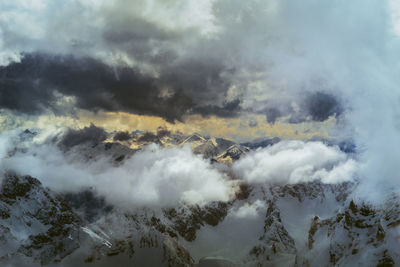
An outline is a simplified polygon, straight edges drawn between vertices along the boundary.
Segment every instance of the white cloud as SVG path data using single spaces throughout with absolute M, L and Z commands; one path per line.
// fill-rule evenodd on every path
M 373 183 L 372 190 L 384 180 L 398 186 L 397 172 L 399 153 L 394 147 L 400 147 L 400 130 L 399 49 L 399 6 L 395 0 L 318 1 L 312 0 L 297 1 L 287 0 L 255 1 L 131 1 L 129 5 L 124 1 L 70 1 L 51 0 L 14 1 L 0 1 L 0 65 L 18 60 L 20 52 L 41 51 L 51 53 L 71 53 L 77 56 L 92 56 L 113 62 L 124 62 L 157 74 L 157 65 L 147 58 L 162 58 L 166 50 L 180 59 L 186 56 L 189 60 L 202 58 L 206 55 L 219 61 L 236 72 L 224 74 L 224 78 L 232 85 L 228 93 L 229 99 L 242 98 L 241 107 L 259 112 L 270 106 L 292 103 L 307 92 L 324 91 L 338 95 L 349 108 L 345 114 L 349 128 L 336 130 L 335 134 L 353 134 L 357 145 L 364 149 L 361 159 L 365 164 L 358 176 Z M 354 168 L 354 162 L 350 160 L 337 164 L 336 170 L 310 163 L 283 175 L 283 180 L 294 182 L 306 175 L 319 175 L 327 181 L 339 180 Z M 118 33 L 116 38 L 108 42 L 104 39 L 107 25 L 112 33 Z M 146 41 L 136 48 L 135 36 Z M 131 18 L 141 20 L 142 24 L 136 28 Z M 271 173 L 271 180 L 279 180 L 280 175 Z M 253 170 L 251 179 L 261 179 Z M 204 38 L 210 34 L 214 38 Z
M 1 164 L 1 169 L 14 170 L 21 174 L 28 174 L 38 178 L 43 184 L 58 192 L 73 191 L 75 192 L 83 188 L 92 187 L 101 195 L 105 196 L 108 201 L 120 207 L 126 208 L 140 206 L 168 206 L 175 205 L 180 202 L 203 205 L 211 201 L 228 201 L 233 197 L 236 189 L 236 182 L 229 180 L 226 175 L 213 168 L 211 164 L 200 156 L 192 154 L 190 147 L 176 148 L 162 148 L 154 144 L 147 147 L 142 151 L 135 154 L 118 167 L 112 166 L 108 158 L 101 158 L 95 162 L 90 163 L 79 160 L 79 155 L 73 154 L 67 156 L 55 146 L 46 144 L 40 145 L 31 144 L 30 148 L 24 153 L 20 152 L 12 157 L 2 157 Z M 3 143 L 7 139 L 0 138 L 0 149 Z M 44 140 L 42 137 L 35 140 Z
M 241 219 L 249 219 L 256 218 L 260 215 L 260 211 L 265 209 L 266 207 L 266 203 L 260 200 L 257 200 L 251 203 L 244 203 L 243 205 L 236 209 L 232 209 L 230 212 L 230 216 Z
M 121 31 L 122 35 L 127 35 L 130 39 L 136 34 L 141 42 L 143 37 L 148 39 L 148 45 L 153 56 L 165 49 L 172 49 L 175 53 L 179 54 L 196 42 L 200 38 L 208 38 L 214 35 L 219 29 L 214 22 L 214 17 L 212 12 L 213 0 L 201 1 L 162 1 L 158 0 L 150 1 L 120 1 L 100 0 L 96 1 L 76 0 L 70 1 L 52 0 L 11 1 L 7 0 L 0 3 L 0 65 L 7 65 L 11 62 L 18 61 L 24 52 L 40 52 L 60 54 L 67 54 L 71 53 L 77 56 L 92 56 L 113 64 L 122 63 L 139 66 L 145 69 L 148 62 L 142 62 L 138 61 L 130 46 L 109 44 L 105 37 L 106 28 L 111 26 L 113 32 Z M 175 36 L 175 40 L 168 41 L 158 40 L 152 31 L 157 28 L 166 35 L 170 34 Z M 156 28 L 142 28 L 152 25 Z
M 336 147 L 330 147 L 320 142 L 284 141 L 269 147 L 251 152 L 233 164 L 233 171 L 240 177 L 251 183 L 262 183 L 267 182 L 280 184 L 305 182 L 316 180 L 320 180 L 325 183 L 334 183 L 353 180 L 356 169 L 356 162 Z

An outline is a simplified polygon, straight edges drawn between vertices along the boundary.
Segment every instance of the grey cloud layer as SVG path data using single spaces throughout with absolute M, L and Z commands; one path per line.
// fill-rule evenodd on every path
M 178 118 L 193 105 L 190 98 L 179 89 L 167 98 L 159 97 L 159 87 L 154 79 L 141 74 L 139 70 L 126 67 L 114 69 L 98 60 L 87 58 L 78 58 L 66 56 L 47 56 L 39 54 L 31 54 L 24 57 L 20 63 L 12 63 L 5 67 L 0 68 L 1 77 L 0 82 L 0 106 L 14 110 L 30 113 L 39 113 L 46 109 L 62 109 L 64 106 L 58 107 L 57 102 L 60 96 L 72 97 L 71 101 L 75 103 L 74 107 L 95 111 L 100 109 L 110 111 L 123 111 L 159 115 L 172 120 Z
M 17 1 L 4 3 L 2 9 L 3 17 L 0 24 L 3 41 L 0 45 L 3 49 L 0 73 L 0 107 L 32 114 L 50 110 L 57 112 L 71 112 L 71 106 L 91 110 L 121 111 L 162 116 L 170 121 L 181 118 L 183 114 L 194 113 L 224 117 L 237 116 L 242 110 L 266 114 L 267 121 L 273 123 L 281 117 L 290 117 L 287 121 L 296 123 L 308 120 L 322 121 L 333 115 L 341 115 L 342 106 L 330 87 L 322 88 L 318 83 L 310 81 L 324 78 L 319 72 L 303 75 L 302 64 L 310 59 L 298 55 L 304 47 L 290 44 L 297 38 L 286 31 L 286 16 L 293 11 L 287 2 L 233 1 L 156 1 L 152 3 L 144 1 L 89 2 L 81 1 L 68 2 L 43 0 L 28 4 Z M 329 103 L 316 97 L 321 91 L 332 99 Z M 19 58 L 20 62 L 11 64 L 9 62 Z M 279 84 L 283 78 L 287 79 L 286 84 Z M 299 22 L 304 14 L 299 13 Z M 292 75 L 293 70 L 301 74 Z M 282 66 L 286 61 L 290 66 Z M 53 12 L 57 8 L 57 17 Z M 29 32 L 25 24 L 29 24 Z
M 220 172 L 200 156 L 192 154 L 190 147 L 162 148 L 155 144 L 151 144 L 127 159 L 119 166 L 113 166 L 108 157 L 100 155 L 96 161 L 88 162 L 82 159 L 82 154 L 71 151 L 67 154 L 46 138 L 42 138 L 40 133 L 32 139 L 21 141 L 18 131 L 0 133 L 0 166 L 1 172 L 10 171 L 20 174 L 30 174 L 40 179 L 43 184 L 58 192 L 78 192 L 91 188 L 101 196 L 104 196 L 107 202 L 119 207 L 128 209 L 145 206 L 168 207 L 176 205 L 181 202 L 202 205 L 212 201 L 229 201 L 234 195 L 236 191 L 236 182 L 229 179 L 226 174 Z M 73 132 L 76 138 L 80 134 L 82 139 L 90 135 L 98 135 L 99 128 L 92 127 Z M 71 135 L 71 130 L 67 131 L 61 142 L 65 142 L 65 136 Z M 66 139 L 71 140 L 70 136 Z
M 394 30 L 390 1 L 381 0 L 295 1 L 288 0 L 254 1 L 226 0 L 204 1 L 116 1 L 112 3 L 100 1 L 73 1 L 69 2 L 39 0 L 27 4 L 22 1 L 3 1 L 1 5 L 1 55 L 2 59 L 0 101 L 2 107 L 30 113 L 44 109 L 63 110 L 78 107 L 91 110 L 120 110 L 142 114 L 160 115 L 171 121 L 181 118 L 182 114 L 195 113 L 206 115 L 233 116 L 243 111 L 265 114 L 269 123 L 279 120 L 290 122 L 321 121 L 333 115 L 342 116 L 333 132 L 334 136 L 353 135 L 357 147 L 364 148 L 363 160 L 367 163 L 361 173 L 379 185 L 376 176 L 396 184 L 397 160 L 400 156 L 393 148 L 400 146 L 399 121 L 400 115 L 399 64 L 399 35 Z M 21 59 L 21 63 L 9 64 L 10 60 Z M 41 64 L 31 66 L 32 58 Z M 20 57 L 20 52 L 28 53 L 27 57 Z M 35 56 L 38 51 L 44 56 Z
M 108 155 L 98 154 L 95 160 L 88 160 L 77 150 L 63 150 L 67 146 L 80 146 L 86 149 L 93 148 L 93 141 L 101 142 L 105 138 L 103 129 L 93 125 L 79 130 L 66 129 L 62 131 L 52 129 L 40 130 L 35 134 L 28 132 L 13 131 L 0 133 L 0 172 L 15 172 L 22 175 L 28 174 L 38 178 L 43 184 L 58 192 L 80 192 L 90 188 L 109 203 L 122 208 L 148 206 L 167 207 L 176 205 L 180 202 L 202 205 L 212 201 L 230 201 L 238 190 L 238 185 L 243 182 L 253 185 L 261 183 L 278 184 L 289 184 L 319 180 L 326 183 L 337 183 L 353 180 L 358 163 L 335 146 L 328 146 L 320 142 L 283 141 L 268 147 L 254 150 L 242 157 L 231 166 L 222 166 L 214 164 L 191 151 L 190 144 L 183 147 L 173 147 L 163 148 L 153 142 L 117 165 L 113 165 Z M 233 173 L 237 180 L 226 173 Z

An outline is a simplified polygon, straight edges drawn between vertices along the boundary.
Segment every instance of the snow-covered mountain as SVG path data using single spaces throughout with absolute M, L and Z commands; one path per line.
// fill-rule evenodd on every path
M 352 193 L 359 184 L 351 182 L 328 184 L 317 181 L 283 185 L 269 184 L 250 184 L 244 181 L 238 181 L 238 189 L 235 196 L 228 202 L 215 201 L 202 205 L 180 203 L 170 207 L 135 207 L 124 209 L 110 203 L 89 187 L 78 192 L 56 193 L 46 187 L 36 178 L 4 172 L 0 192 L 0 266 L 33 266 L 37 265 L 66 266 L 258 266 L 400 266 L 400 200 L 396 194 L 388 196 L 384 204 L 373 204 L 360 201 Z M 187 136 L 169 134 L 157 140 L 164 146 L 190 146 L 194 152 L 213 162 L 230 164 L 252 150 L 247 147 L 221 138 L 207 138 L 196 134 Z M 127 143 L 106 141 L 93 145 L 84 144 L 68 149 L 65 153 L 79 153 L 83 160 L 94 161 L 104 156 L 114 163 L 115 168 L 140 149 L 139 145 L 128 147 Z M 129 141 L 131 145 L 140 139 L 140 135 Z M 32 138 L 32 132 L 23 134 L 24 138 Z
M 216 162 L 229 163 L 240 158 L 240 156 L 250 151 L 249 148 L 243 145 L 237 144 L 232 141 L 223 138 L 205 137 L 196 133 L 189 135 L 184 135 L 177 133 L 164 133 L 161 135 L 152 135 L 148 133 L 140 133 L 133 135 L 130 139 L 117 143 L 125 146 L 123 147 L 129 147 L 134 150 L 140 149 L 151 143 L 156 143 L 161 145 L 164 147 L 171 147 L 175 146 L 182 147 L 182 146 L 189 145 L 195 154 L 201 154 L 204 158 L 211 159 Z M 121 147 L 121 153 L 129 155 L 128 151 L 124 151 Z

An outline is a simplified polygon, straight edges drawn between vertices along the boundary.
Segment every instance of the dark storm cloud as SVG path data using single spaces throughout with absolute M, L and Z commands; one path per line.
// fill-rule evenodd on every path
M 273 124 L 280 118 L 287 117 L 284 121 L 288 123 L 296 124 L 308 121 L 314 121 L 321 122 L 326 120 L 332 116 L 338 117 L 344 112 L 344 107 L 339 98 L 329 93 L 317 91 L 313 93 L 306 93 L 297 99 L 298 106 L 297 110 L 293 108 L 290 101 L 286 102 L 285 101 L 269 102 L 266 106 L 270 106 L 263 111 L 266 115 L 266 119 L 268 123 Z
M 103 129 L 92 124 L 88 127 L 78 130 L 72 129 L 68 129 L 59 142 L 59 146 L 63 149 L 68 150 L 68 149 L 78 145 L 88 143 L 92 145 L 95 145 L 102 142 L 107 138 L 107 132 Z
M 241 100 L 237 99 L 226 103 L 222 106 L 213 105 L 209 105 L 198 107 L 194 109 L 194 112 L 202 115 L 206 117 L 206 116 L 215 115 L 217 116 L 226 118 L 233 117 L 237 116 L 241 110 L 240 105 L 240 101 Z
M 275 123 L 278 118 L 282 116 L 282 115 L 281 111 L 277 108 L 273 108 L 275 107 L 271 108 L 267 108 L 266 111 L 266 118 L 268 123 L 273 124 Z
M 156 133 L 150 132 L 145 132 L 141 135 L 139 136 L 137 140 L 140 142 L 144 142 L 147 143 L 149 142 L 160 143 L 160 139 L 164 137 L 169 136 L 171 135 L 171 131 L 170 131 L 167 129 L 159 126 Z
M 166 136 L 169 136 L 171 133 L 172 132 L 167 129 L 162 127 L 158 127 L 157 132 L 157 136 L 158 138 L 162 138 Z
M 191 2 L 169 1 L 157 1 L 151 2 L 118 0 L 109 5 L 82 6 L 76 3 L 68 3 L 56 17 L 50 5 L 41 12 L 35 11 L 36 16 L 49 18 L 45 22 L 33 20 L 36 29 L 46 29 L 38 40 L 31 36 L 38 36 L 9 20 L 7 30 L 3 29 L 2 34 L 7 54 L 16 51 L 25 54 L 20 63 L 13 63 L 0 68 L 0 107 L 29 114 L 39 114 L 45 110 L 50 110 L 58 114 L 72 112 L 77 108 L 93 111 L 103 110 L 160 116 L 171 122 L 183 119 L 183 115 L 196 113 L 205 116 L 234 117 L 240 115 L 243 110 L 259 114 L 265 114 L 268 122 L 272 124 L 283 116 L 288 123 L 297 123 L 309 120 L 321 121 L 333 114 L 339 115 L 342 111 L 330 98 L 323 95 L 311 97 L 304 105 L 304 88 L 313 92 L 320 91 L 319 87 L 308 88 L 309 82 L 318 78 L 330 80 L 324 70 L 311 71 L 308 67 L 299 72 L 303 56 L 292 55 L 293 49 L 287 50 L 286 42 L 296 44 L 294 48 L 314 47 L 314 43 L 310 44 L 306 34 L 298 34 L 299 42 L 293 42 L 291 33 L 286 26 L 290 3 L 282 2 L 276 3 L 279 9 L 270 8 L 276 1 L 218 1 L 195 5 Z M 291 22 L 298 33 L 309 33 L 309 29 L 303 30 L 303 18 L 294 16 L 296 23 Z M 313 67 L 319 65 L 314 60 L 306 60 Z M 285 91 L 279 84 L 282 80 L 287 82 Z M 299 109 L 293 110 L 292 103 L 296 103 Z M 303 11 L 304 6 L 300 5 L 296 9 Z M 315 5 L 326 11 L 324 6 Z M 296 66 L 296 72 L 289 66 Z M 35 51 L 46 53 L 39 55 Z M 87 13 L 81 12 L 86 7 Z M 65 99 L 60 96 L 71 96 Z
M 43 106 L 50 106 L 54 99 L 53 92 L 42 87 L 42 81 L 37 76 L 37 72 L 40 72 L 37 65 L 33 59 L 27 56 L 23 63 L 12 63 L 6 67 L 0 66 L 0 107 L 31 114 L 36 113 L 42 110 Z
M 204 58 L 198 59 L 189 59 L 166 66 L 162 74 L 162 82 L 173 87 L 184 91 L 201 105 L 214 104 L 218 104 L 219 100 L 224 100 L 224 95 L 228 90 L 230 82 L 222 76 L 225 73 L 233 73 L 234 69 L 228 69 L 220 62 L 215 58 L 211 58 L 204 55 Z
M 327 119 L 333 115 L 339 116 L 343 112 L 343 108 L 342 106 L 336 97 L 330 94 L 321 92 L 316 92 L 308 97 L 306 101 L 307 109 L 308 114 L 310 115 L 312 120 L 317 121 L 323 121 Z
M 159 143 L 159 139 L 156 134 L 155 134 L 151 132 L 146 132 L 138 138 L 138 141 L 141 142 L 150 142 Z
M 76 107 L 92 111 L 102 110 L 111 111 L 123 111 L 141 114 L 159 115 L 170 121 L 178 119 L 193 106 L 191 99 L 180 90 L 175 91 L 172 96 L 165 98 L 159 97 L 159 90 L 153 78 L 143 75 L 135 68 L 122 67 L 114 69 L 97 60 L 89 58 L 77 58 L 69 56 L 48 56 L 36 54 L 25 55 L 20 63 L 13 63 L 5 67 L 0 67 L 0 107 L 32 114 L 41 112 L 45 109 L 52 109 L 57 99 L 56 92 L 66 96 L 73 96 L 76 100 Z
M 120 131 L 116 133 L 113 138 L 114 141 L 126 141 L 132 138 L 132 137 L 130 133 L 126 131 Z
M 0 67 L 0 107 L 29 114 L 37 114 L 46 109 L 59 110 L 60 96 L 71 96 L 76 100 L 75 107 L 92 111 L 104 110 L 109 111 L 122 111 L 139 114 L 155 115 L 163 117 L 168 121 L 181 120 L 182 115 L 194 112 L 207 116 L 213 114 L 224 117 L 235 115 L 239 108 L 239 100 L 230 102 L 221 107 L 206 104 L 218 99 L 220 94 L 224 93 L 228 85 L 219 77 L 224 67 L 214 65 L 210 66 L 201 62 L 185 63 L 181 65 L 177 64 L 157 78 L 142 74 L 138 69 L 127 67 L 112 67 L 92 58 L 81 58 L 70 56 L 53 56 L 41 54 L 28 54 L 18 63 L 12 63 L 5 67 Z M 168 93 L 165 97 L 161 93 L 164 88 L 168 88 Z
M 260 112 L 266 115 L 266 121 L 270 124 L 275 124 L 280 118 L 287 117 L 284 121 L 288 123 L 297 123 L 305 121 L 306 119 L 304 115 L 304 110 L 299 111 L 295 111 L 291 105 L 290 100 L 278 100 L 274 101 L 270 101 L 264 105 L 268 106 L 263 110 Z M 300 99 L 296 100 L 299 101 L 303 101 Z

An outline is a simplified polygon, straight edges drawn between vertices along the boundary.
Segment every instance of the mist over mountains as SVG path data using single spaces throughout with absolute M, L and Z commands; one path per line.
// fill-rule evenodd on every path
M 110 133 L 92 125 L 79 130 L 68 129 L 52 132 L 27 130 L 3 133 L 1 137 L 2 151 L 1 228 L 3 233 L 1 262 L 14 266 L 54 265 L 59 266 L 107 266 L 111 264 L 149 266 L 256 266 L 289 266 L 354 265 L 366 260 L 374 265 L 394 263 L 398 260 L 396 230 L 400 218 L 399 201 L 395 190 L 378 204 L 367 202 L 355 193 L 360 181 L 356 175 L 357 154 L 342 151 L 339 146 L 317 141 L 306 142 L 283 140 L 265 147 L 249 148 L 226 139 L 173 133 L 160 128 L 156 133 L 134 132 L 120 142 L 121 132 Z
M 400 103 L 399 76 L 400 4 L 395 0 L 302 0 L 211 0 L 197 1 L 175 0 L 30 0 L 2 0 L 0 4 L 0 266 L 294 266 L 399 266 L 400 190 L 398 172 L 400 153 Z

